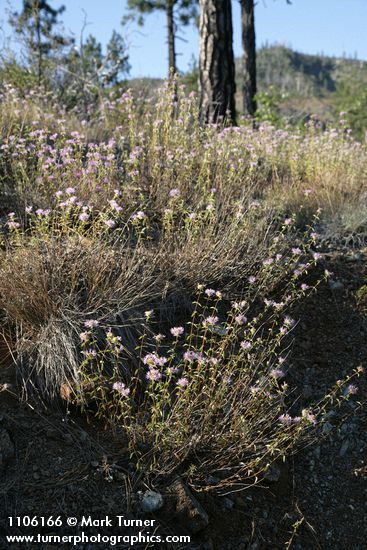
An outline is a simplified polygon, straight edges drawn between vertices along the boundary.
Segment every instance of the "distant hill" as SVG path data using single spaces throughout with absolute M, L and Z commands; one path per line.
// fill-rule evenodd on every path
M 274 45 L 260 48 L 257 53 L 258 88 L 259 92 L 268 92 L 272 90 L 279 96 L 278 105 L 280 114 L 294 121 L 306 119 L 310 114 L 314 114 L 324 121 L 335 119 L 337 107 L 335 107 L 336 92 L 342 83 L 352 83 L 356 91 L 367 86 L 367 61 L 363 61 L 349 58 L 339 58 L 320 55 L 312 55 L 300 53 L 281 45 Z M 149 78 L 130 79 L 129 84 L 133 89 L 144 90 L 147 94 L 161 85 L 164 80 Z M 237 86 L 236 103 L 239 113 L 242 109 L 241 58 L 236 58 Z M 193 70 L 185 74 L 181 78 L 187 85 L 189 89 L 197 89 L 198 69 L 196 65 Z M 348 91 L 350 98 L 354 95 L 354 91 Z
M 337 83 L 357 73 L 361 79 L 367 83 L 367 62 L 348 58 L 339 58 L 316 55 L 303 54 L 282 46 L 269 46 L 259 49 L 257 57 L 258 83 L 259 90 L 263 91 L 271 85 L 277 87 L 280 92 L 305 96 L 315 95 L 322 96 L 335 91 Z M 241 60 L 237 60 L 239 70 L 240 68 Z

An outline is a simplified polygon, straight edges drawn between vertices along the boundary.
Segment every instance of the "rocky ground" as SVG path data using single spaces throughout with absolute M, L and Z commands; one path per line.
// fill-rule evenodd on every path
M 72 413 L 68 414 L 64 411 L 41 413 L 18 400 L 13 366 L 0 368 L 0 382 L 3 390 L 0 394 L 0 541 L 8 534 L 28 534 L 36 531 L 32 528 L 9 526 L 8 516 L 78 516 L 91 514 L 95 518 L 118 515 L 156 519 L 159 533 L 191 533 L 192 543 L 171 547 L 203 550 L 290 549 L 365 550 L 367 537 L 367 412 L 364 406 L 367 390 L 365 374 L 358 382 L 358 393 L 353 400 L 331 412 L 318 441 L 297 453 L 293 458 L 273 469 L 272 478 L 267 483 L 242 492 L 223 496 L 200 494 L 195 496 L 179 481 L 169 488 L 155 488 L 163 494 L 163 507 L 153 514 L 141 510 L 149 507 L 146 491 L 154 488 L 144 486 L 132 467 L 121 435 L 100 431 Z M 338 379 L 359 366 L 366 366 L 367 350 L 367 320 L 364 313 L 356 304 L 355 292 L 366 281 L 367 255 L 363 250 L 334 249 L 323 253 L 323 267 L 333 272 L 332 281 L 323 285 L 317 294 L 311 296 L 299 311 L 290 374 L 290 383 L 298 388 L 305 406 Z M 0 542 L 0 548 L 59 548 L 58 545 L 10 545 Z M 105 544 L 80 544 L 72 548 L 88 550 L 110 547 Z M 118 534 L 115 528 L 96 528 L 96 532 Z M 61 534 L 57 527 L 36 530 L 45 533 Z M 79 528 L 62 528 L 62 533 L 77 533 Z M 158 544 L 150 548 L 171 548 L 166 544 Z M 132 547 L 117 544 L 116 548 Z M 133 547 L 148 548 L 147 544 Z

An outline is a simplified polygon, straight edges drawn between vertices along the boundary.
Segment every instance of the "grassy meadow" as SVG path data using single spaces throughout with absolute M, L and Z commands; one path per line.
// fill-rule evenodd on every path
M 58 407 L 81 411 L 91 421 L 112 431 L 122 430 L 131 459 L 145 476 L 183 475 L 194 488 L 208 489 L 241 486 L 258 481 L 273 463 L 314 439 L 327 417 L 328 410 L 355 393 L 357 372 L 339 381 L 306 409 L 300 407 L 298 396 L 287 380 L 297 308 L 333 274 L 323 271 L 320 252 L 325 241 L 364 242 L 367 218 L 367 146 L 354 138 L 342 114 L 335 127 L 320 128 L 316 118 L 302 126 L 278 128 L 262 122 L 255 129 L 245 118 L 236 126 L 199 126 L 197 95 L 167 82 L 150 96 L 128 91 L 103 97 L 85 120 L 62 108 L 52 96 L 36 89 L 25 95 L 10 86 L 2 87 L 0 107 L 0 187 L 1 209 L 0 246 L 0 304 L 2 328 L 16 366 L 24 398 L 40 409 Z

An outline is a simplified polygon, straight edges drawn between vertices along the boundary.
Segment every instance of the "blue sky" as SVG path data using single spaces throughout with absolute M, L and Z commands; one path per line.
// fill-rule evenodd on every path
M 285 0 L 258 0 L 256 8 L 256 21 L 257 45 L 280 43 L 306 53 L 321 53 L 337 56 L 345 55 L 367 60 L 367 0 L 293 0 L 292 5 L 288 5 Z M 157 13 L 148 16 L 143 28 L 131 24 L 125 31 L 130 50 L 131 76 L 165 76 L 167 71 L 167 59 L 166 32 L 164 14 Z M 65 29 L 79 36 L 83 23 L 85 11 L 89 24 L 84 32 L 91 33 L 103 44 L 107 42 L 113 29 L 119 30 L 120 19 L 126 12 L 126 0 L 65 0 L 60 2 L 53 0 L 52 5 L 59 6 L 62 2 L 66 7 L 63 17 Z M 193 54 L 197 57 L 198 51 L 198 37 L 196 29 L 190 27 L 182 30 L 180 34 L 187 42 L 177 41 L 178 65 L 181 70 L 187 69 Z M 0 37 L 0 46 L 3 36 L 9 34 L 9 29 L 6 23 L 6 8 L 19 9 L 22 0 L 0 0 L 0 23 L 2 30 Z M 240 12 L 238 0 L 233 0 L 234 53 L 239 56 L 241 52 L 240 29 Z

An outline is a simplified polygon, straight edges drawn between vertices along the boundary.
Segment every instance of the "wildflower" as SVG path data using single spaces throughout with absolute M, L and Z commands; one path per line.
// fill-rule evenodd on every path
M 82 352 L 82 354 L 87 358 L 91 358 L 96 357 L 97 354 L 95 350 L 91 349 L 89 349 Z
M 247 321 L 247 317 L 241 314 L 235 317 L 235 321 L 238 325 L 242 325 L 246 323 Z
M 55 194 L 57 198 L 61 198 L 59 197 L 63 196 L 63 191 L 59 190 L 55 193 Z
M 305 291 L 309 289 L 309 285 L 308 285 L 304 283 L 302 285 L 301 283 L 301 288 L 304 292 Z
M 288 414 L 281 414 L 278 419 L 283 425 L 287 426 L 291 426 L 292 424 L 292 417 Z
M 149 367 L 156 366 L 164 366 L 167 362 L 168 361 L 166 357 L 160 356 L 154 353 L 148 353 L 143 359 L 143 363 L 149 366 Z
M 206 326 L 210 325 L 214 325 L 218 323 L 219 319 L 217 316 L 209 316 L 203 321 L 203 325 Z
M 168 367 L 166 370 L 166 372 L 168 375 L 173 374 L 177 374 L 178 370 L 179 371 L 178 367 Z
M 214 205 L 210 204 L 206 206 L 206 210 L 210 212 L 214 211 Z
M 295 322 L 296 321 L 289 316 L 286 316 L 284 319 L 284 324 L 289 327 L 290 327 L 294 326 Z
M 88 332 L 83 332 L 79 334 L 79 339 L 80 337 L 81 342 L 87 342 L 89 340 L 89 336 L 90 336 Z
M 175 337 L 177 338 L 183 334 L 184 332 L 184 328 L 182 327 L 174 327 L 170 329 L 170 333 Z
M 223 296 L 221 292 L 220 291 L 216 291 L 216 292 L 215 294 L 219 301 L 220 300 L 221 300 Z
M 69 188 L 66 188 L 65 192 L 70 195 L 75 194 L 76 191 L 75 188 L 71 187 L 67 187 Z
M 144 315 L 147 321 L 151 319 L 154 315 L 154 311 L 153 310 L 149 310 L 144 312 Z
M 245 340 L 241 342 L 240 345 L 243 350 L 250 350 L 252 347 L 252 343 L 249 341 Z
M 137 212 L 131 216 L 131 218 L 133 221 L 138 220 L 143 220 L 147 217 L 145 213 L 143 211 L 139 211 Z
M 183 377 L 177 380 L 177 385 L 182 388 L 184 388 L 188 386 L 189 382 L 187 378 Z
M 146 375 L 146 378 L 150 381 L 158 381 L 162 378 L 162 374 L 156 369 L 151 367 Z
M 351 384 L 347 386 L 345 391 L 345 395 L 355 395 L 358 391 L 358 387 L 353 384 Z
M 191 362 L 198 360 L 199 362 L 203 362 L 206 360 L 201 352 L 189 351 L 188 351 L 184 353 L 183 357 L 184 361 Z
M 181 194 L 179 189 L 175 188 L 174 188 L 169 191 L 169 196 L 172 198 L 179 197 L 180 195 Z
M 154 336 L 154 340 L 158 343 L 160 343 L 165 337 L 165 335 L 164 335 L 160 333 Z
M 280 369 L 275 368 L 270 371 L 270 374 L 273 378 L 278 379 L 283 378 L 285 375 L 285 373 Z
M 188 218 L 192 221 L 196 219 L 197 218 L 197 214 L 195 213 L 190 213 L 188 216 Z
M 328 271 L 330 270 L 325 269 L 324 274 L 326 278 L 330 278 L 332 276 L 332 272 Z
M 40 216 L 48 216 L 50 212 L 50 210 L 37 209 L 36 212 L 37 215 Z
M 312 424 L 315 425 L 317 424 L 317 420 L 314 414 L 312 414 L 309 410 L 305 409 L 303 409 L 302 412 L 302 417 Z
M 91 319 L 92 320 L 87 320 L 84 322 L 84 326 L 87 328 L 91 328 L 89 329 L 95 328 L 99 326 L 99 322 L 100 321 Z
M 122 211 L 122 207 L 118 204 L 116 200 L 112 199 L 113 200 L 109 200 L 109 203 L 111 207 L 112 208 L 116 211 L 118 212 Z
M 116 225 L 115 221 L 111 219 L 106 219 L 104 223 L 111 229 L 115 227 Z
M 263 262 L 264 267 L 265 266 L 269 266 L 273 264 L 274 260 L 273 258 L 267 258 L 269 259 L 265 259 Z
M 284 225 L 288 226 L 292 224 L 293 222 L 292 218 L 286 218 L 284 221 Z
M 26 206 L 25 210 L 26 212 L 26 213 L 30 214 L 32 212 L 33 208 L 31 205 L 30 206 Z
M 296 248 L 292 248 L 292 253 L 296 255 L 300 255 L 302 252 L 300 248 L 298 247 L 294 247 Z
M 12 220 L 11 220 L 7 222 L 7 225 L 9 229 L 16 229 L 20 227 L 20 224 L 19 223 Z
M 205 288 L 205 293 L 208 297 L 212 297 L 216 295 L 216 291 L 212 289 L 208 288 L 206 290 Z
M 312 189 L 305 189 L 304 191 L 304 195 L 307 196 L 311 194 L 313 192 Z
M 89 216 L 90 215 L 85 212 L 84 212 L 79 215 L 79 220 L 83 222 L 84 222 L 88 221 L 89 217 Z
M 126 397 L 130 394 L 130 389 L 126 387 L 126 386 L 124 383 L 120 382 L 114 382 L 112 388 L 120 394 L 121 396 Z
M 250 276 L 248 279 L 248 280 L 250 284 L 254 284 L 256 281 L 256 277 L 254 276 Z
M 315 252 L 312 254 L 315 261 L 319 260 L 322 256 L 320 253 L 316 252 Z

